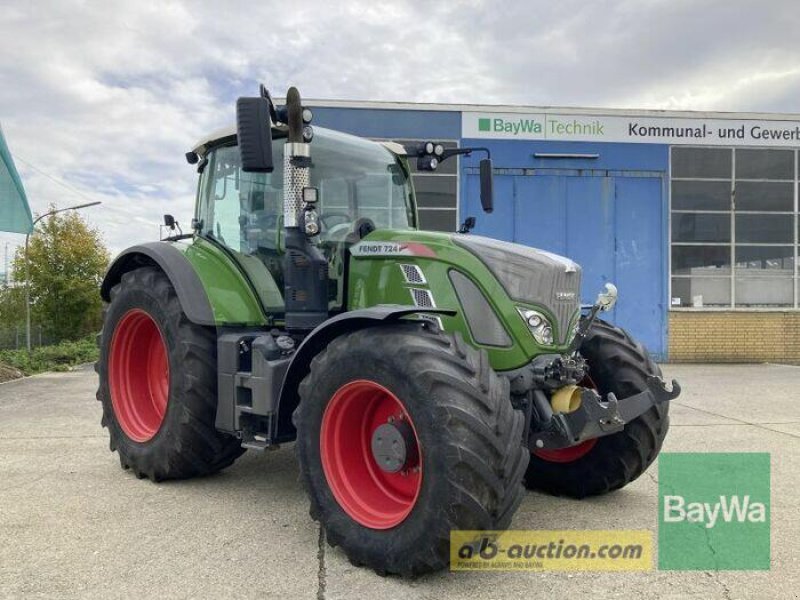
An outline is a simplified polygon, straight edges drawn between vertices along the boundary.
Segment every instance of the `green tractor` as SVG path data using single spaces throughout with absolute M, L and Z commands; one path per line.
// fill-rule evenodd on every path
M 489 153 L 483 148 L 446 149 L 432 142 L 412 147 L 376 142 L 310 126 L 312 115 L 295 88 L 288 90 L 285 105 L 277 106 L 263 86 L 258 97 L 238 99 L 236 127 L 208 136 L 186 155 L 200 173 L 192 232 L 184 234 L 170 215 L 164 217 L 174 236 L 130 248 L 114 259 L 101 288 L 106 307 L 97 368 L 104 424 L 123 467 L 153 481 L 208 475 L 231 465 L 246 449 L 263 450 L 294 441 L 301 477 L 310 499 L 310 515 L 321 523 L 332 546 L 340 546 L 354 564 L 408 576 L 443 568 L 448 563 L 450 530 L 494 530 L 507 528 L 527 488 L 577 498 L 613 491 L 636 479 L 656 458 L 668 429 L 668 404 L 680 391 L 676 381 L 668 387 L 643 347 L 622 330 L 596 318 L 616 302 L 616 289 L 608 284 L 594 306 L 580 307 L 581 268 L 571 260 L 536 249 L 472 235 L 469 220 L 458 234 L 419 231 L 409 160 L 426 170 L 457 154 Z M 492 211 L 492 163 L 480 160 L 481 200 L 484 211 Z

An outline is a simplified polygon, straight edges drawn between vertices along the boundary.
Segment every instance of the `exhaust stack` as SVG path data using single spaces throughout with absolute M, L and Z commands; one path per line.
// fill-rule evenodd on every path
M 284 149 L 284 219 L 286 252 L 284 260 L 284 276 L 285 286 L 284 295 L 286 328 L 290 330 L 308 331 L 328 319 L 328 261 L 318 248 L 311 242 L 311 238 L 319 232 L 316 214 L 316 193 L 308 194 L 308 198 L 304 198 L 304 190 L 315 191 L 310 189 L 310 146 L 311 130 L 304 122 L 304 112 L 298 90 L 292 86 L 286 94 L 285 121 L 288 127 L 288 134 Z

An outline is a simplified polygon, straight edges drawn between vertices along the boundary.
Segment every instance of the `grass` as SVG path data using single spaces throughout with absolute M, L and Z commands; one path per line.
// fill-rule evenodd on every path
M 31 375 L 47 371 L 65 371 L 77 365 L 96 361 L 98 357 L 98 350 L 96 344 L 95 337 L 91 336 L 80 340 L 63 342 L 53 345 L 34 348 L 30 355 L 26 350 L 0 350 L 0 363 L 21 371 L 25 375 Z

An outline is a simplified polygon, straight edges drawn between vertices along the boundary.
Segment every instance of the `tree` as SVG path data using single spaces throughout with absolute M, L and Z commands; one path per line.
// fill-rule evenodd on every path
M 49 216 L 30 237 L 29 252 L 32 321 L 41 325 L 45 333 L 56 340 L 77 339 L 100 329 L 102 318 L 102 305 L 99 293 L 99 286 L 109 261 L 109 254 L 101 239 L 98 230 L 90 227 L 75 210 Z M 24 282 L 26 274 L 24 248 L 19 248 L 15 256 L 12 273 L 14 281 Z

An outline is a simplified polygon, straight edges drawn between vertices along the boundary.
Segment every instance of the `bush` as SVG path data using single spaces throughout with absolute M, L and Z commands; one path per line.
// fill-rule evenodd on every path
M 0 351 L 0 362 L 22 371 L 26 376 L 47 371 L 65 371 L 77 365 L 96 361 L 98 357 L 98 350 L 94 335 L 72 342 L 63 342 L 55 345 L 38 347 L 32 350 L 30 356 L 26 350 L 6 350 Z

